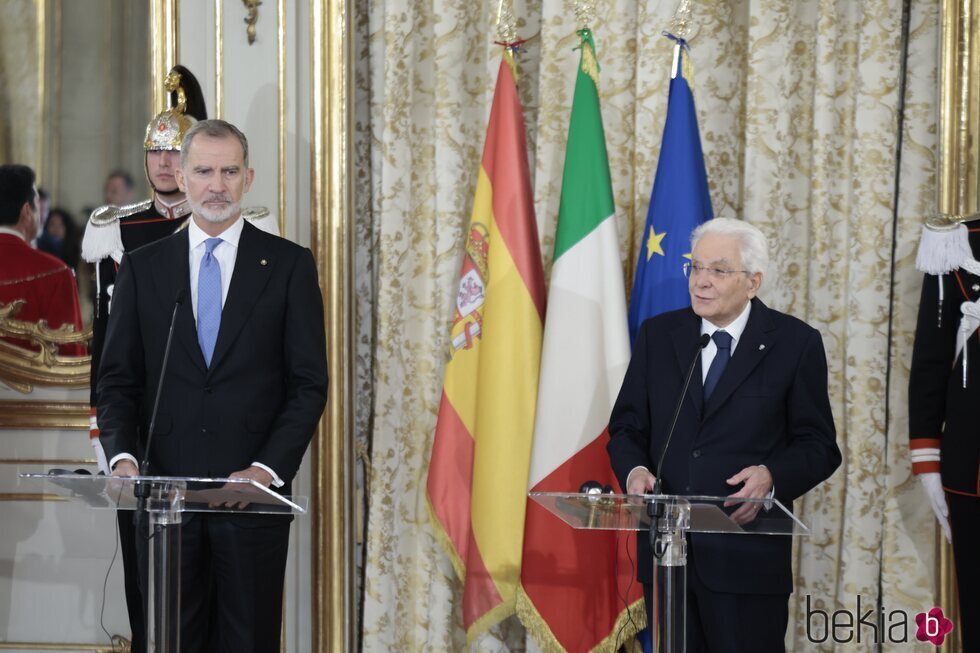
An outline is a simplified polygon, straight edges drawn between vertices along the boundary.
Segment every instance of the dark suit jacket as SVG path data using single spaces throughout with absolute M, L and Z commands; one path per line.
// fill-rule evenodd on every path
M 187 298 L 178 310 L 175 332 L 150 455 L 151 474 L 219 477 L 246 468 L 255 460 L 270 467 L 286 482 L 286 494 L 316 427 L 326 402 L 327 376 L 322 303 L 314 260 L 309 250 L 260 230 L 245 222 L 211 366 L 207 367 L 198 343 L 190 293 L 188 235 L 185 230 L 124 255 L 118 275 L 100 370 L 98 410 L 102 442 L 108 458 L 129 452 L 141 460 L 171 316 L 179 289 L 184 289 Z
M 753 299 L 749 319 L 730 362 L 706 406 L 703 401 L 702 376 L 698 362 L 662 470 L 663 492 L 670 494 L 726 496 L 738 490 L 724 481 L 748 465 L 765 464 L 772 474 L 777 498 L 786 506 L 832 474 L 841 461 L 827 392 L 827 366 L 820 333 L 797 319 L 767 308 L 759 299 Z M 608 452 L 619 483 L 625 488 L 628 473 L 642 464 L 654 473 L 686 374 L 698 347 L 701 320 L 689 307 L 653 317 L 642 324 L 622 387 L 610 419 Z M 707 587 L 719 592 L 779 594 L 792 592 L 791 537 L 747 535 L 712 536 L 691 535 L 696 570 Z M 639 537 L 639 580 L 651 583 L 652 559 L 646 535 Z

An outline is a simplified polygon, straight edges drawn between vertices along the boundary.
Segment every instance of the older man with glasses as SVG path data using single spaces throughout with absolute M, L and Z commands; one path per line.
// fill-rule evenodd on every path
M 768 263 L 768 245 L 762 232 L 741 220 L 718 218 L 700 225 L 692 235 L 692 257 L 686 270 L 692 307 L 657 315 L 643 323 L 636 338 L 632 358 L 610 420 L 608 452 L 621 486 L 634 495 L 654 490 L 656 464 L 662 454 L 675 406 L 681 406 L 675 431 L 663 463 L 661 489 L 665 494 L 730 496 L 737 499 L 774 496 L 787 506 L 831 475 L 841 462 L 828 396 L 826 359 L 820 333 L 798 319 L 770 309 L 757 298 Z M 689 652 L 782 651 L 788 616 L 788 597 L 792 590 L 791 538 L 748 535 L 733 538 L 695 533 L 689 540 L 686 638 Z M 638 579 L 643 583 L 650 617 L 652 589 L 652 553 L 646 536 L 639 537 Z M 684 398 L 680 397 L 691 358 L 698 354 L 704 334 L 711 339 L 700 354 L 700 374 L 695 374 Z M 760 504 L 747 502 L 734 511 L 732 518 L 741 524 L 754 520 Z

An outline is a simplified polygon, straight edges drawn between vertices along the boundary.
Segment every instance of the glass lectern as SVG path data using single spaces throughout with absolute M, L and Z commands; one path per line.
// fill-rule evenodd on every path
M 727 497 L 657 495 L 628 495 L 585 493 L 532 493 L 528 496 L 575 529 L 604 530 L 650 531 L 653 523 L 655 532 L 654 551 L 654 618 L 660 623 L 650 625 L 656 650 L 661 653 L 685 653 L 687 533 L 711 533 L 735 536 L 748 534 L 774 536 L 809 536 L 809 529 L 776 499 L 731 499 Z M 760 504 L 753 520 L 740 524 L 731 517 L 743 504 Z
M 139 502 L 135 492 L 138 485 L 149 484 L 149 495 L 146 500 L 145 512 L 148 517 L 148 542 L 146 615 L 153 615 L 146 619 L 148 650 L 165 653 L 177 653 L 180 649 L 180 531 L 183 513 L 212 512 L 275 515 L 306 514 L 307 498 L 282 496 L 254 481 L 247 479 L 166 477 L 153 476 L 121 478 L 80 474 L 55 470 L 49 474 L 21 473 L 20 478 L 41 479 L 54 486 L 60 496 L 93 509 L 136 510 Z

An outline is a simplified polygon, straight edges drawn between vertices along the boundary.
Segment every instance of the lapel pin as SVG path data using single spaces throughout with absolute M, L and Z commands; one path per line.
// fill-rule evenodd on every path
M 976 292 L 976 291 L 980 291 L 980 284 L 973 284 L 972 286 L 972 290 Z
M 759 346 L 759 350 L 761 351 L 765 349 L 765 345 L 764 344 L 760 344 Z
M 266 266 L 267 265 L 267 261 L 266 259 L 262 259 L 260 262 L 260 263 L 262 266 Z

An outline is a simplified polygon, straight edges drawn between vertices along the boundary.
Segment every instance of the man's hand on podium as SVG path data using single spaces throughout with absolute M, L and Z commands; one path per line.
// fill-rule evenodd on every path
M 733 485 L 744 484 L 740 490 L 728 496 L 730 499 L 749 498 L 766 498 L 773 486 L 773 480 L 768 468 L 763 465 L 753 465 L 745 468 L 730 478 L 726 480 L 726 484 Z M 743 502 L 731 516 L 732 520 L 741 525 L 751 522 L 756 516 L 763 504 L 756 502 L 747 503 Z M 725 501 L 725 506 L 738 505 L 739 501 Z
M 112 476 L 117 477 L 133 477 L 139 475 L 136 465 L 131 461 L 127 459 L 122 459 L 117 462 L 112 471 Z
M 656 480 L 654 475 L 644 467 L 638 467 L 630 471 L 627 480 L 627 494 L 634 495 L 638 495 L 647 494 L 653 491 Z
M 231 473 L 228 477 L 236 479 L 242 478 L 254 481 L 268 488 L 272 484 L 273 478 L 271 474 L 262 468 L 255 466 L 250 466 L 249 468 Z M 249 505 L 249 502 L 243 501 L 239 502 L 225 502 L 224 507 L 243 509 Z M 225 488 L 234 487 L 242 487 L 240 486 L 233 486 L 226 483 Z

